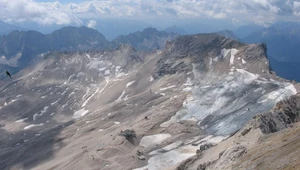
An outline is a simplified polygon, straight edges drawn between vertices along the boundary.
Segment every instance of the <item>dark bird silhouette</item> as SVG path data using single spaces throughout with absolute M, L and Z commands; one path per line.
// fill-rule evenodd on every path
M 6 74 L 11 78 L 11 74 L 6 70 Z

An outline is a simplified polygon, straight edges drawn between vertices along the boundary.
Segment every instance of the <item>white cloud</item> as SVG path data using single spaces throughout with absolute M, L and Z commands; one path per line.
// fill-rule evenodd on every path
M 58 2 L 37 2 L 33 0 L 0 0 L 0 19 L 13 22 L 33 21 L 45 25 L 56 23 L 57 24 L 82 24 L 82 19 L 99 18 L 127 18 L 144 20 L 156 18 L 161 19 L 176 18 L 180 19 L 189 18 L 203 18 L 224 19 L 247 22 L 253 22 L 263 24 L 272 22 L 280 19 L 295 20 L 300 16 L 300 0 L 289 0 L 285 1 L 281 0 L 200 0 L 147 0 L 96 0 L 84 1 L 77 3 L 72 3 L 62 4 Z M 93 27 L 95 22 L 91 19 L 88 24 Z
M 95 28 L 96 24 L 97 24 L 96 20 L 92 19 L 93 20 L 89 20 L 87 26 L 87 27 L 91 28 Z

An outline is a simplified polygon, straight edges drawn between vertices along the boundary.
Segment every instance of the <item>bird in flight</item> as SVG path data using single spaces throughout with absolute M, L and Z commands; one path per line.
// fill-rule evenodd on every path
M 6 74 L 11 78 L 11 74 L 6 70 Z

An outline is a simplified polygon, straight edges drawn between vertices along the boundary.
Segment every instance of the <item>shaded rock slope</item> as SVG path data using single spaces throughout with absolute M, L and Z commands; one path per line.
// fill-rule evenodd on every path
M 29 67 L 14 75 L 12 80 L 0 83 L 0 134 L 0 169 L 99 169 L 103 170 L 130 169 L 148 169 L 152 170 L 175 169 L 186 160 L 191 160 L 199 154 L 205 159 L 196 160 L 187 167 L 198 166 L 210 161 L 206 156 L 205 152 L 222 146 L 223 141 L 240 129 L 258 113 L 263 113 L 274 107 L 276 103 L 297 93 L 295 86 L 290 82 L 278 78 L 269 72 L 269 65 L 266 55 L 266 47 L 262 44 L 244 44 L 217 34 L 199 34 L 195 35 L 182 36 L 167 42 L 163 51 L 143 52 L 137 51 L 130 45 L 121 45 L 114 50 L 103 50 L 88 52 L 49 53 L 36 65 Z M 123 132 L 134 132 L 134 137 L 124 137 Z M 278 122 L 275 129 L 279 129 L 282 125 Z M 215 152 L 218 158 L 220 152 Z M 201 152 L 197 151 L 202 146 Z

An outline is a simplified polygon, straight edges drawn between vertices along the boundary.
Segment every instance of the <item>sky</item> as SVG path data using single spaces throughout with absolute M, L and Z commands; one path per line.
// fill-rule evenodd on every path
M 86 25 L 91 27 L 95 26 L 96 19 L 107 18 L 143 20 L 154 20 L 161 21 L 171 19 L 175 20 L 178 19 L 209 19 L 228 20 L 234 24 L 252 23 L 261 24 L 261 25 L 271 23 L 280 20 L 299 21 L 300 15 L 300 1 L 294 0 L 60 0 L 56 1 L 44 0 L 0 0 L 0 19 L 6 22 L 13 23 L 31 21 L 43 25 L 48 25 L 55 24 L 60 25 L 69 24 Z

